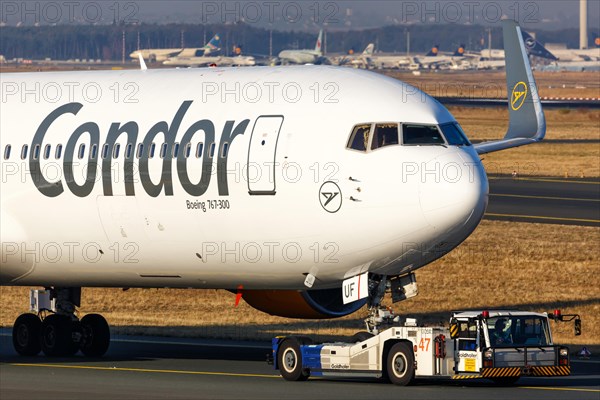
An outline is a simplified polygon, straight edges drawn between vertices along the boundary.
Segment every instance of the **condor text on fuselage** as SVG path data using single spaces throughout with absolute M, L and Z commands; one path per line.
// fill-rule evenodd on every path
M 88 121 L 76 127 L 66 143 L 64 154 L 63 169 L 67 188 L 78 197 L 88 196 L 92 191 L 97 180 L 97 164 L 101 163 L 102 186 L 104 196 L 113 196 L 112 162 L 115 144 L 121 135 L 127 135 L 127 146 L 125 150 L 124 173 L 125 194 L 129 196 L 135 195 L 134 176 L 134 160 L 136 151 L 140 152 L 139 163 L 140 181 L 146 193 L 153 197 L 163 194 L 169 196 L 173 196 L 173 158 L 176 157 L 176 175 L 185 191 L 192 196 L 201 196 L 206 192 L 211 180 L 211 168 L 215 152 L 215 124 L 209 119 L 198 120 L 188 127 L 178 143 L 175 142 L 180 129 L 182 120 L 193 101 L 184 101 L 170 123 L 164 121 L 156 122 L 142 138 L 136 121 L 110 123 L 104 144 L 100 143 L 101 132 L 98 124 Z M 34 184 L 41 193 L 49 197 L 54 197 L 63 193 L 65 189 L 62 181 L 48 182 L 43 176 L 40 164 L 40 151 L 47 132 L 54 121 L 66 114 L 76 115 L 84 106 L 80 103 L 72 102 L 59 107 L 53 111 L 42 121 L 33 138 L 29 160 L 29 165 Z M 244 135 L 251 120 L 245 119 L 238 123 L 228 120 L 223 127 L 218 148 L 217 174 L 219 195 L 228 195 L 227 171 L 228 149 L 237 135 Z M 205 145 L 201 148 L 203 161 L 202 176 L 199 182 L 195 183 L 189 179 L 187 159 L 191 150 L 192 138 L 199 133 L 203 134 Z M 88 152 L 87 173 L 85 182 L 81 185 L 74 180 L 73 163 L 79 152 L 76 146 L 82 135 L 89 135 L 89 144 L 92 149 Z M 148 165 L 150 157 L 156 150 L 155 139 L 160 135 L 164 135 L 164 142 L 159 151 L 162 153 L 162 170 L 159 181 L 155 184 L 151 179 Z

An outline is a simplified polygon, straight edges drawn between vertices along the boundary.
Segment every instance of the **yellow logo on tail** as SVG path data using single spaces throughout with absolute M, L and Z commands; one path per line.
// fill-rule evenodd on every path
M 512 91 L 511 102 L 511 107 L 514 111 L 519 110 L 524 103 L 527 95 L 528 89 L 527 85 L 524 82 L 520 81 L 514 87 Z

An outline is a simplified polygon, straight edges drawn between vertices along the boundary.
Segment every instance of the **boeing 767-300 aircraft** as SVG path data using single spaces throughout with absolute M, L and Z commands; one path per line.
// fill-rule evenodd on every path
M 35 313 L 24 313 L 14 323 L 13 342 L 19 354 L 69 355 L 81 350 L 87 356 L 102 356 L 109 346 L 109 326 L 99 314 L 77 316 L 82 287 L 222 288 L 240 293 L 251 306 L 270 314 L 301 318 L 333 318 L 353 313 L 367 303 L 375 312 L 387 290 L 396 300 L 414 296 L 414 271 L 451 251 L 470 235 L 482 219 L 488 200 L 488 182 L 479 155 L 540 141 L 545 134 L 545 121 L 519 27 L 514 21 L 504 21 L 510 124 L 504 139 L 472 146 L 453 116 L 436 100 L 404 82 L 368 71 L 328 66 L 225 68 L 1 74 L 1 250 L 0 283 L 13 286 L 35 286 L 48 289 L 56 304 L 43 320 Z

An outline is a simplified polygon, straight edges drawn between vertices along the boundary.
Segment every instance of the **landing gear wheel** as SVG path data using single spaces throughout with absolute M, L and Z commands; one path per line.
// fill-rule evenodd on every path
M 42 322 L 38 316 L 30 313 L 26 313 L 19 316 L 14 323 L 12 335 L 13 345 L 16 352 L 23 356 L 35 356 L 41 351 L 40 334 Z
M 310 371 L 302 369 L 302 358 L 299 341 L 294 338 L 290 338 L 283 341 L 279 348 L 278 355 L 278 363 L 281 374 L 283 378 L 289 381 L 304 381 L 308 379 L 310 375 Z
M 360 331 L 353 335 L 350 340 L 350 343 L 358 343 L 366 340 L 374 336 L 372 333 L 365 331 Z
M 73 355 L 76 351 L 76 347 L 74 344 L 72 337 L 72 333 L 73 325 L 71 320 L 68 316 L 56 314 L 51 314 L 42 321 L 41 328 L 41 347 L 44 353 L 48 356 L 60 356 Z
M 110 330 L 105 318 L 98 314 L 87 314 L 80 320 L 82 336 L 80 348 L 83 354 L 89 357 L 99 357 L 105 354 L 110 344 Z
M 404 343 L 396 343 L 391 348 L 388 354 L 386 366 L 387 378 L 394 384 L 404 386 L 408 385 L 412 380 L 414 376 L 414 356 L 410 348 Z
M 491 380 L 497 385 L 500 386 L 512 386 L 520 379 L 520 375 L 515 377 L 509 377 L 495 378 Z

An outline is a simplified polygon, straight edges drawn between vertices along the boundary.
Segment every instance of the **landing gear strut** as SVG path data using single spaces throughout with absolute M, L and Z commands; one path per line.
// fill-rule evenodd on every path
M 365 324 L 369 333 L 378 334 L 379 326 L 383 324 L 388 325 L 398 322 L 400 317 L 395 315 L 392 309 L 388 307 L 382 307 L 381 303 L 386 293 L 390 291 L 393 304 L 413 297 L 418 294 L 417 284 L 415 275 L 412 272 L 404 275 L 394 276 L 390 276 L 371 274 L 369 278 L 368 288 L 369 292 L 368 308 L 369 314 L 365 320 Z
M 391 284 L 387 277 L 382 275 L 371 275 L 369 281 L 368 317 L 364 321 L 368 332 L 374 335 L 377 335 L 379 331 L 379 326 L 383 323 L 390 324 L 397 321 L 399 317 L 395 317 L 393 310 L 387 307 L 382 307 L 381 304 L 386 292 L 391 286 Z
M 80 306 L 81 288 L 52 288 L 45 291 L 32 291 L 32 298 L 33 312 L 20 315 L 15 322 L 13 328 L 13 344 L 16 351 L 19 355 L 30 356 L 37 355 L 41 351 L 48 356 L 72 356 L 80 350 L 85 355 L 91 357 L 98 357 L 104 355 L 109 347 L 110 339 L 110 330 L 105 318 L 98 314 L 87 314 L 80 320 L 76 314 L 76 308 Z

